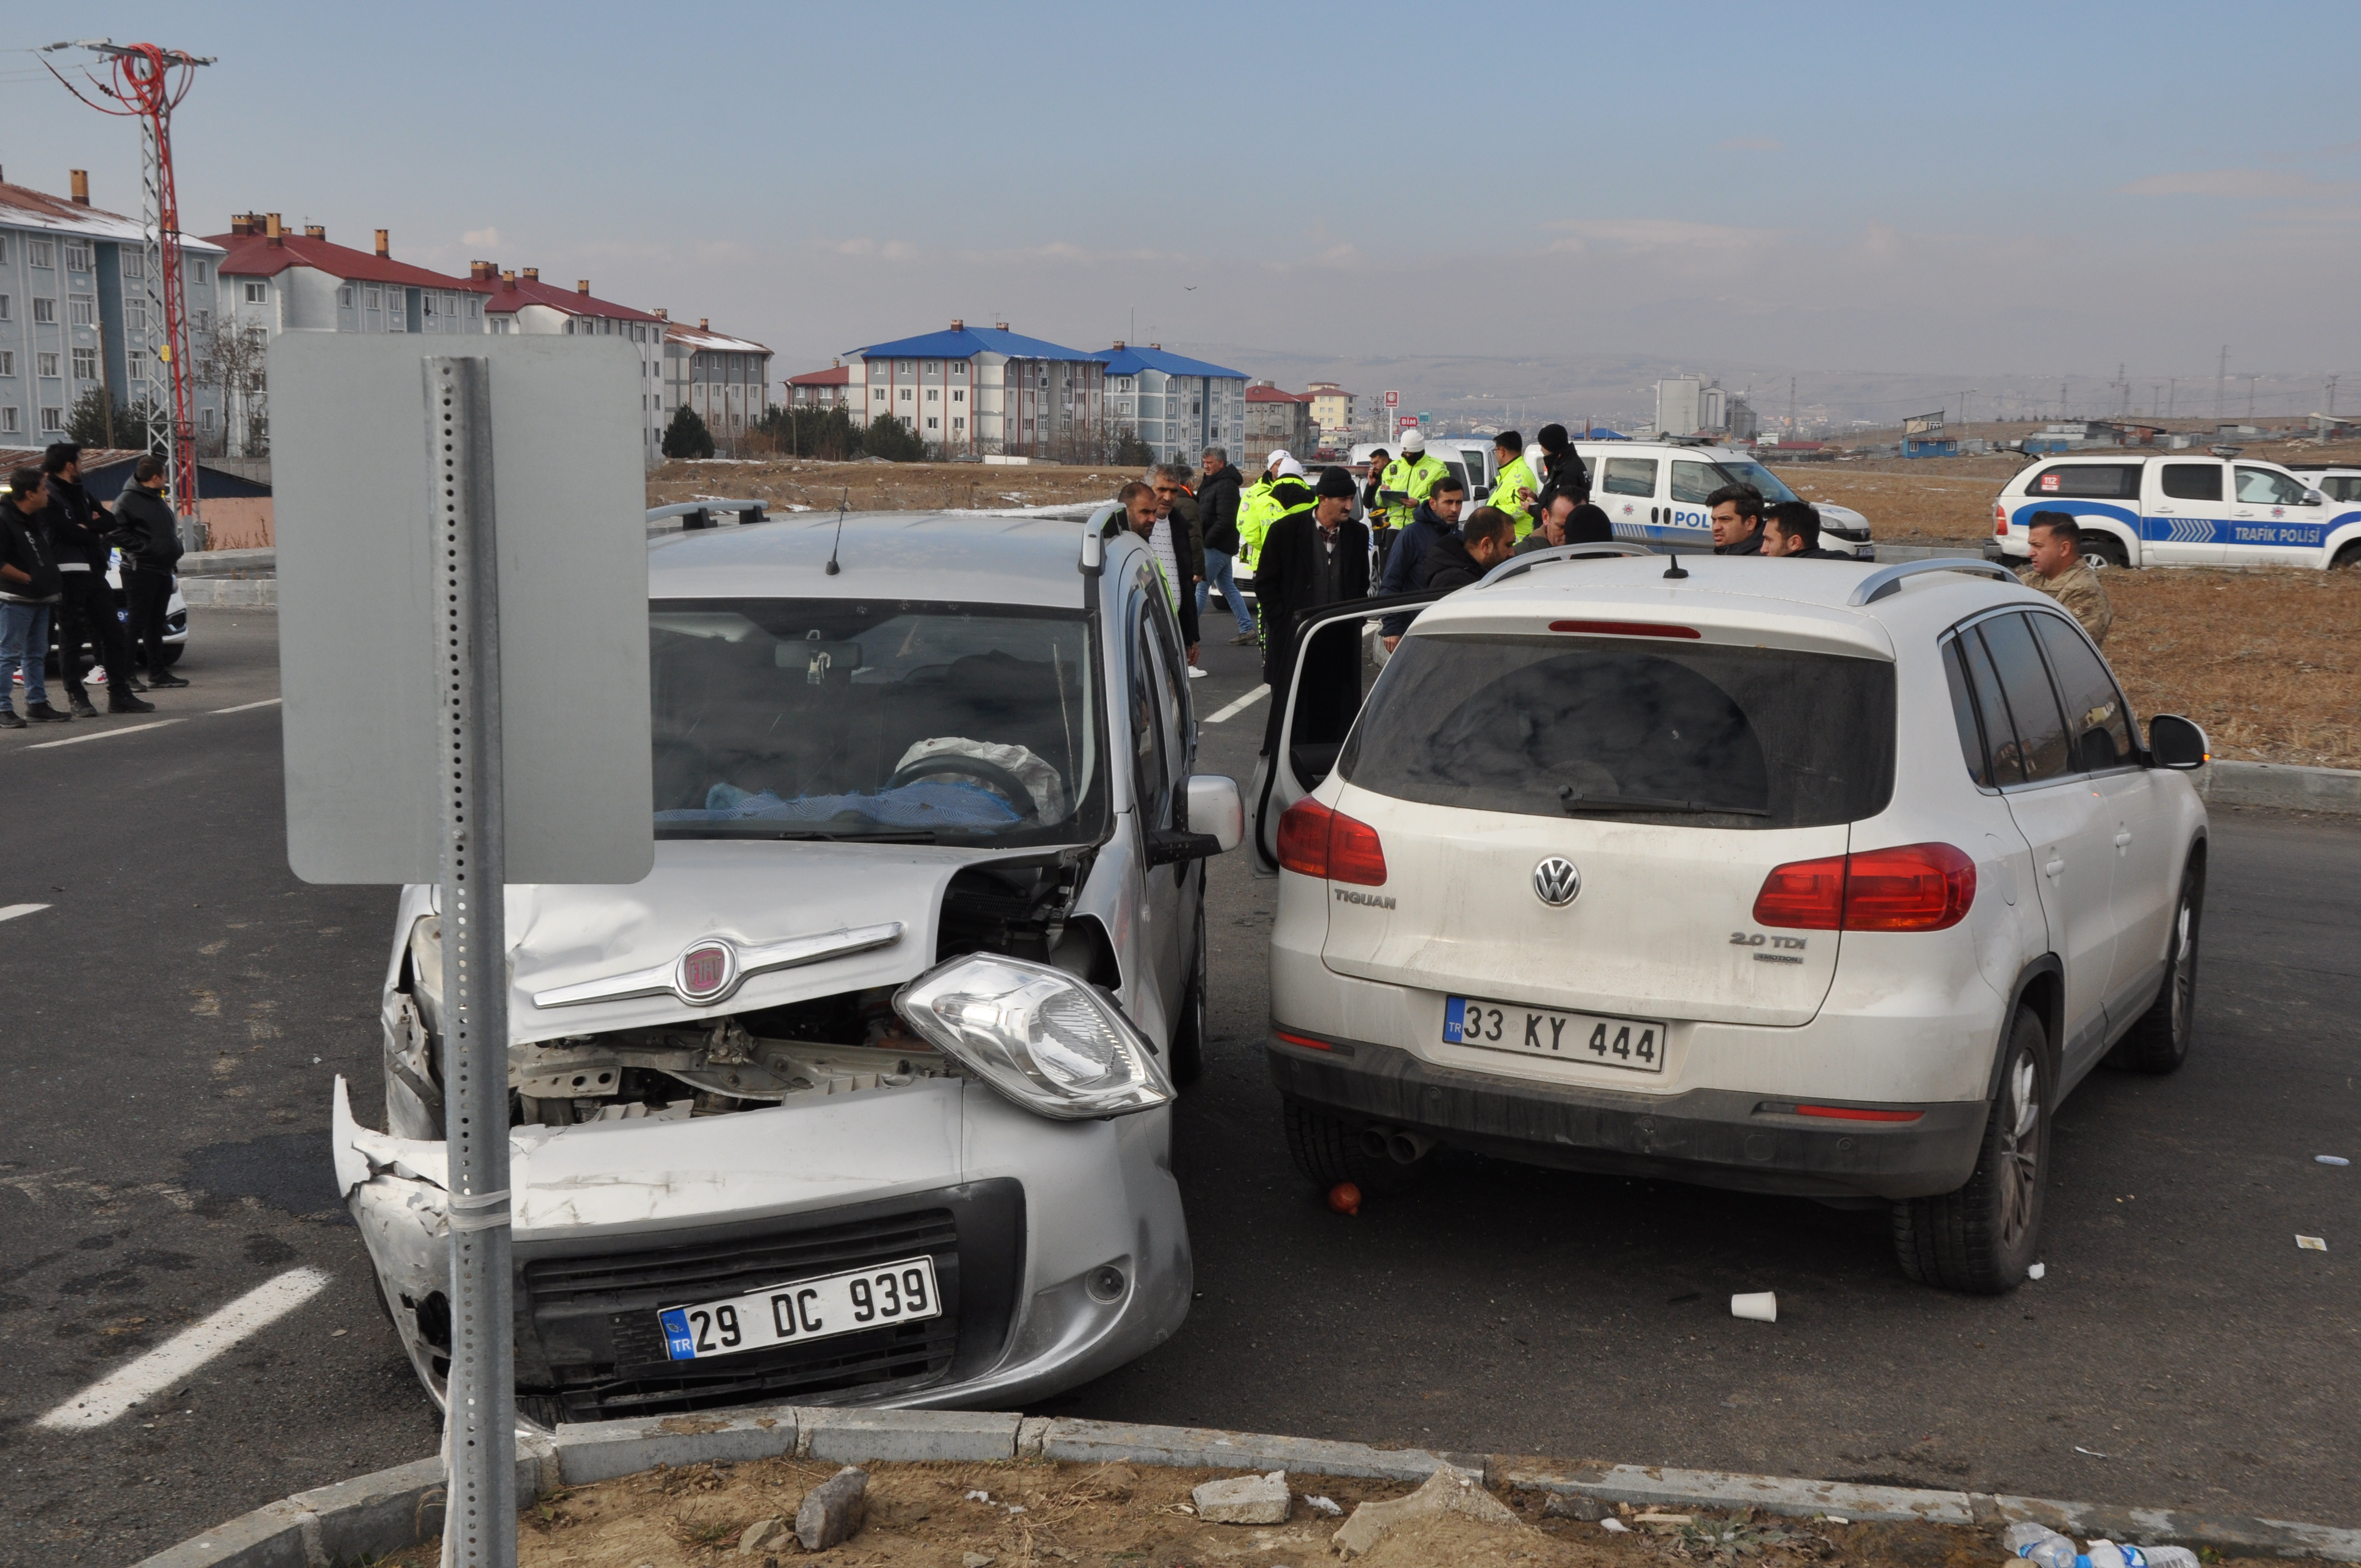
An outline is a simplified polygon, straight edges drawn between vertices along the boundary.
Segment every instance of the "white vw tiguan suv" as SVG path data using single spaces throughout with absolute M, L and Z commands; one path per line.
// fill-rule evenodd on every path
M 2101 655 L 2070 617 L 1982 562 L 1866 564 L 1597 555 L 1594 545 L 1520 560 L 1422 610 L 1361 706 L 1360 608 L 1335 607 L 1306 624 L 1276 751 L 1258 784 L 1257 849 L 1279 869 L 1268 1049 L 1296 1164 L 1317 1183 L 1399 1184 L 1440 1144 L 1541 1164 L 1836 1201 L 1891 1201 L 1899 1261 L 1913 1278 L 1968 1291 L 2010 1288 L 2036 1258 L 2051 1119 L 2059 1100 L 2102 1059 L 2157 1073 L 2177 1069 L 2190 1045 L 2208 820 L 2185 771 L 2205 760 L 2205 738 L 2188 719 L 2158 716 L 2143 737 Z

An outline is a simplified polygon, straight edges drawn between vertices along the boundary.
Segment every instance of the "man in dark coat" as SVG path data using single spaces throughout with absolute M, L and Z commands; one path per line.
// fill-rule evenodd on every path
M 1583 492 L 1554 488 L 1543 508 L 1540 525 L 1514 547 L 1513 554 L 1525 554 L 1565 544 L 1610 542 L 1614 537 L 1611 521 L 1601 509 L 1589 502 Z
M 1851 556 L 1819 547 L 1821 521 L 1816 508 L 1800 500 L 1777 503 L 1767 508 L 1763 524 L 1761 554 L 1769 557 L 1797 559 L 1854 560 Z
M 164 460 L 152 453 L 138 459 L 131 481 L 116 502 L 117 543 L 123 553 L 122 578 L 129 616 L 127 633 L 134 653 L 144 661 L 150 686 L 177 687 L 190 683 L 171 673 L 163 641 L 175 566 L 181 554 L 177 520 L 165 495 L 166 473 Z
M 1312 509 L 1287 515 L 1272 525 L 1258 560 L 1256 578 L 1265 625 L 1265 680 L 1271 687 L 1271 724 L 1266 735 L 1265 752 L 1275 743 L 1278 725 L 1285 708 L 1296 655 L 1296 616 L 1302 611 L 1369 596 L 1369 543 L 1367 525 L 1350 520 L 1356 488 L 1353 477 L 1341 467 L 1330 467 L 1321 475 Z M 1357 668 L 1323 669 L 1306 671 L 1306 678 L 1323 691 L 1349 691 L 1358 702 Z M 1356 641 L 1346 651 L 1356 664 L 1361 653 Z
M 1435 543 L 1422 559 L 1419 586 L 1424 589 L 1447 592 L 1479 582 L 1492 568 L 1510 559 L 1515 550 L 1514 517 L 1488 505 L 1477 509 L 1456 533 Z
M 1253 642 L 1257 635 L 1252 617 L 1235 581 L 1235 564 L 1241 546 L 1237 521 L 1243 481 L 1242 474 L 1229 461 L 1224 447 L 1209 447 L 1203 455 L 1197 493 L 1204 562 L 1203 578 L 1197 590 L 1201 625 L 1210 604 L 1210 594 L 1217 591 L 1236 622 L 1237 634 L 1232 641 L 1239 646 Z
M 1752 486 L 1733 483 L 1716 489 L 1708 498 L 1714 554 L 1720 555 L 1757 555 L 1762 554 L 1763 498 Z
M 81 652 L 86 643 L 104 673 L 110 711 L 119 713 L 153 712 L 153 706 L 137 697 L 123 625 L 116 613 L 114 591 L 106 582 L 115 520 L 92 499 L 81 482 L 80 447 L 69 442 L 49 445 L 42 462 L 49 503 L 46 517 L 60 576 L 61 595 L 55 615 L 61 675 L 67 693 L 69 712 L 77 717 L 96 717 L 83 681 Z

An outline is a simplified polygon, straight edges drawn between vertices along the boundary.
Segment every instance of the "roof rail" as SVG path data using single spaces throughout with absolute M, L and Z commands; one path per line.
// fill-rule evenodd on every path
M 1616 540 L 1554 546 L 1506 562 L 1492 569 L 1477 586 L 1481 587 L 1520 576 L 1543 564 L 1564 560 L 1621 556 L 1649 556 L 1659 553 L 1635 542 Z
M 2017 580 L 2013 574 L 1994 563 L 1970 557 L 1943 557 L 1905 562 L 1882 567 L 1861 579 L 1847 601 L 1850 608 L 1861 608 L 1898 591 L 1903 582 L 1909 577 L 1930 572 L 1955 571 L 1984 576 L 2013 584 Z
M 724 511 L 736 513 L 741 524 L 768 521 L 767 502 L 758 499 L 708 499 L 650 508 L 645 512 L 645 521 L 652 525 L 665 518 L 679 517 L 685 518 L 684 528 L 692 530 L 715 527 L 711 513 Z

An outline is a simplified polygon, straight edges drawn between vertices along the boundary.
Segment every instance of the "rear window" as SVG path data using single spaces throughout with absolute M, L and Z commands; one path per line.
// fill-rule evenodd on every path
M 2029 495 L 2106 499 L 2136 499 L 2140 493 L 2142 465 L 2077 464 L 2054 466 L 2038 474 L 2026 488 Z
M 2162 495 L 2169 499 L 2212 501 L 2223 499 L 2222 465 L 2218 463 L 2184 463 L 2164 464 L 2161 479 Z
M 1405 801 L 1516 814 L 1733 828 L 1785 828 L 1846 823 L 1876 814 L 1892 795 L 1895 738 L 1894 668 L 1881 661 L 1782 650 L 1571 636 L 1428 635 L 1407 637 L 1383 671 L 1337 765 L 1355 785 Z

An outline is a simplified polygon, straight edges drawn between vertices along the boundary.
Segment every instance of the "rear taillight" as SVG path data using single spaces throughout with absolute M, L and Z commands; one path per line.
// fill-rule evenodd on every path
M 1995 501 L 1993 521 L 1995 537 L 2005 537 L 2009 531 L 2008 512 L 2004 502 Z
M 1280 819 L 1279 829 L 1279 860 L 1282 868 L 1304 875 L 1368 886 L 1384 885 L 1388 875 L 1379 836 L 1373 828 L 1307 797 L 1289 807 Z
M 1753 918 L 1757 924 L 1786 928 L 1839 929 L 1842 922 L 1845 857 L 1839 856 L 1778 866 L 1768 874 L 1753 905 Z
M 1752 908 L 1756 923 L 1773 927 L 1869 931 L 1929 931 L 1946 928 L 1961 921 L 1971 906 L 1977 887 L 1974 862 L 1949 844 L 1927 843 L 1791 863 L 1775 868 L 1767 876 Z

